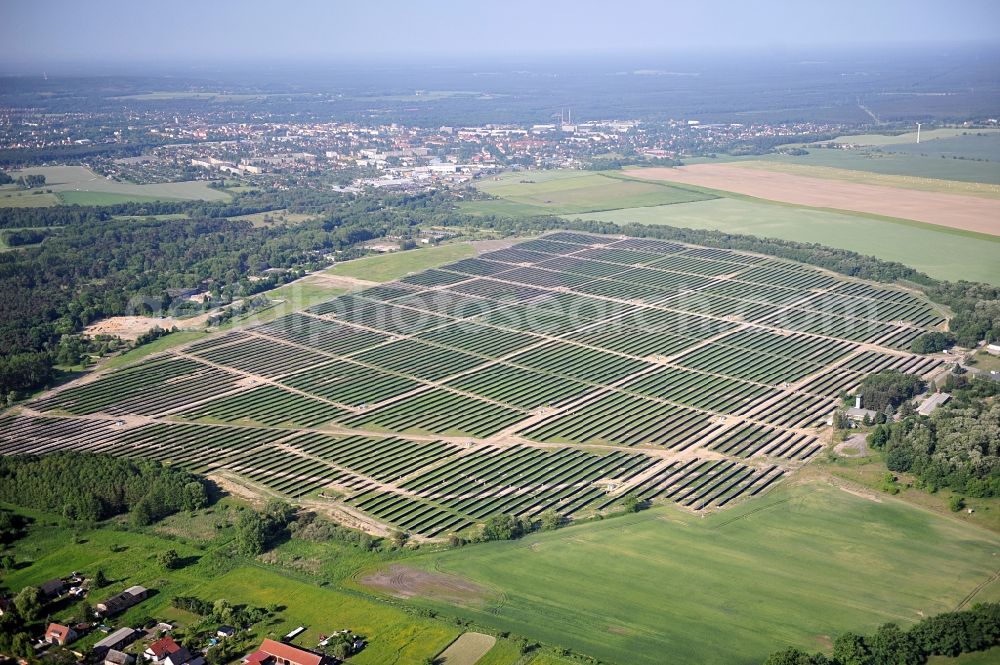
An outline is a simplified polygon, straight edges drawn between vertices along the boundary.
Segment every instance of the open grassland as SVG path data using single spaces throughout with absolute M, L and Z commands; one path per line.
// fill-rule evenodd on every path
M 731 511 L 700 519 L 668 508 L 566 530 L 534 535 L 520 541 L 445 552 L 414 560 L 413 565 L 457 576 L 489 591 L 485 601 L 455 605 L 424 597 L 415 602 L 618 663 L 661 663 L 665 652 L 678 662 L 718 663 L 759 662 L 769 653 L 787 644 L 816 651 L 845 630 L 870 631 L 887 620 L 909 625 L 924 616 L 953 609 L 966 594 L 997 572 L 1000 537 L 912 507 L 890 497 L 862 498 L 820 483 L 783 488 Z
M 481 181 L 477 186 L 481 191 L 501 198 L 493 201 L 479 201 L 464 205 L 463 209 L 488 214 L 518 214 L 527 215 L 579 213 L 629 207 L 664 205 L 702 200 L 713 196 L 698 191 L 656 183 L 618 177 L 612 173 L 600 173 L 585 171 L 529 171 L 505 174 L 498 179 Z
M 105 205 L 129 201 L 176 200 L 228 200 L 228 194 L 208 187 L 206 182 L 195 181 L 139 185 L 114 181 L 101 176 L 82 166 L 52 166 L 48 167 L 35 167 L 11 172 L 11 176 L 16 178 L 22 175 L 37 174 L 46 176 L 45 190 L 51 190 L 64 204 Z M 7 199 L 0 196 L 0 206 L 15 199 Z
M 62 203 L 56 194 L 44 191 L 44 188 L 38 188 L 30 190 L 24 190 L 12 185 L 0 186 L 0 207 L 48 207 L 58 205 Z
M 725 164 L 702 164 L 676 168 L 629 169 L 625 174 L 636 177 L 710 188 L 768 200 L 820 208 L 850 211 L 911 220 L 963 230 L 1000 236 L 1000 200 L 971 196 L 909 190 L 742 168 Z
M 678 205 L 629 209 L 569 216 L 575 218 L 613 221 L 620 224 L 634 223 L 708 229 L 804 242 L 814 242 L 904 263 L 939 279 L 980 281 L 1000 285 L 1000 244 L 995 236 L 968 233 L 931 225 L 791 206 L 734 198 L 721 199 Z
M 281 224 L 295 225 L 315 218 L 314 215 L 302 213 L 292 213 L 284 209 L 230 217 L 229 219 L 233 221 L 249 221 L 256 227 L 260 227 L 273 226 Z
M 355 278 L 373 282 L 386 282 L 396 280 L 409 274 L 422 271 L 456 261 L 460 259 L 475 256 L 476 250 L 474 246 L 468 243 L 450 243 L 429 247 L 420 247 L 416 249 L 371 256 L 340 263 L 325 272 L 330 275 Z

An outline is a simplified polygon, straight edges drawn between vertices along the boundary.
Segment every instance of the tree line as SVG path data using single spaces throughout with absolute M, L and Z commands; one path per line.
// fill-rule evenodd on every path
M 869 636 L 848 631 L 838 636 L 834 643 L 832 657 L 828 657 L 821 653 L 808 653 L 796 648 L 788 648 L 774 653 L 764 661 L 764 665 L 923 665 L 931 655 L 956 657 L 963 653 L 981 651 L 1000 645 L 1000 603 L 982 603 L 967 610 L 945 613 L 923 619 L 908 630 L 903 630 L 895 623 L 885 623 Z

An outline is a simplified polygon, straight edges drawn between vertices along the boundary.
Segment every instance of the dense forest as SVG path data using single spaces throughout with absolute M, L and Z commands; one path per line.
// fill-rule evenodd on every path
M 205 485 L 199 478 L 183 470 L 162 466 L 156 461 L 118 458 L 109 455 L 73 452 L 59 452 L 43 456 L 0 456 L 0 501 L 62 515 L 70 520 L 97 521 L 128 513 L 134 525 L 145 526 L 180 510 L 193 510 L 207 505 L 208 495 Z
M 1000 603 L 982 603 L 964 611 L 949 612 L 925 618 L 906 631 L 896 624 L 887 622 L 870 635 L 847 632 L 838 636 L 834 643 L 832 659 L 820 653 L 809 654 L 793 647 L 774 653 L 765 661 L 763 665 L 922 665 L 932 655 L 955 657 L 960 654 L 986 650 L 1000 644 Z

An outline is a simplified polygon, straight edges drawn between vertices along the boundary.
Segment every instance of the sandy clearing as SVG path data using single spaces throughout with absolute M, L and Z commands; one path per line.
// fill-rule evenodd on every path
M 208 316 L 200 316 L 187 319 L 177 319 L 170 317 L 159 318 L 138 316 L 116 316 L 99 320 L 85 327 L 83 333 L 88 336 L 105 335 L 116 336 L 126 340 L 134 341 L 140 335 L 150 331 L 157 327 L 166 330 L 176 327 L 180 329 L 203 326 Z
M 754 170 L 726 164 L 700 164 L 675 168 L 626 169 L 625 175 L 639 178 L 707 187 L 765 199 L 814 207 L 827 208 L 874 214 L 911 220 L 993 235 L 1000 235 L 1000 201 L 979 197 L 912 190 L 795 175 L 774 171 Z
M 423 570 L 399 564 L 394 564 L 386 568 L 367 574 L 359 580 L 362 584 L 403 599 L 419 596 L 459 604 L 484 601 L 491 595 L 488 590 L 470 581 L 457 576 Z

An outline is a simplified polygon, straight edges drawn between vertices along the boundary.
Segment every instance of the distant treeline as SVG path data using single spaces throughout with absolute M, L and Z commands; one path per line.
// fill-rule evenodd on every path
M 60 514 L 69 519 L 85 521 L 97 521 L 128 513 L 137 526 L 147 525 L 175 512 L 200 508 L 207 504 L 208 492 L 199 478 L 181 469 L 162 466 L 157 461 L 117 458 L 109 455 L 74 452 L 59 452 L 43 456 L 16 456 L 0 457 L 0 500 L 24 507 Z
M 774 653 L 764 661 L 764 665 L 923 665 L 931 655 L 954 657 L 961 654 L 987 650 L 1000 644 L 1000 603 L 982 603 L 964 611 L 948 612 L 923 619 L 908 630 L 904 630 L 894 623 L 886 623 L 869 636 L 846 631 L 834 641 L 832 659 L 821 653 L 807 653 L 795 648 L 790 648 Z

